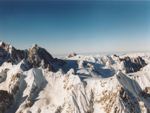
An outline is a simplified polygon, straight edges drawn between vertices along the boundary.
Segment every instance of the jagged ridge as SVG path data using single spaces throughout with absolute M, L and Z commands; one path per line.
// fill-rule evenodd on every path
M 24 60 L 29 63 L 28 64 L 29 69 L 31 69 L 33 67 L 38 67 L 43 66 L 43 68 L 49 68 L 49 70 L 53 71 L 57 71 L 60 66 L 64 64 L 64 61 L 56 58 L 53 58 L 52 55 L 47 52 L 44 48 L 40 47 L 37 47 L 39 46 L 35 44 L 32 48 L 30 48 L 27 50 L 21 50 L 17 49 L 14 47 L 10 45 L 3 42 L 1 42 L 0 49 L 0 62 L 1 66 L 4 62 L 11 62 L 13 64 L 17 64 L 21 61 Z
M 0 59 L 1 63 L 0 70 L 0 112 L 5 113 L 146 113 L 150 112 L 150 79 L 149 75 L 150 73 L 149 68 L 150 70 L 148 59 L 150 59 L 150 55 L 132 57 L 130 56 L 127 57 L 114 55 L 110 56 L 86 56 L 74 54 L 61 60 L 62 59 L 53 58 L 45 49 L 35 45 L 31 48 L 27 50 L 19 50 L 8 44 L 1 43 L 0 50 Z

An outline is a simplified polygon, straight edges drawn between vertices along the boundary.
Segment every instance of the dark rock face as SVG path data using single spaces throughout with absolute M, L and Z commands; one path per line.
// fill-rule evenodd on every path
M 65 63 L 64 61 L 56 58 L 53 58 L 51 54 L 49 54 L 44 48 L 38 47 L 36 44 L 35 46 L 30 49 L 29 48 L 28 59 L 26 59 L 30 62 L 33 67 L 37 67 L 42 66 L 44 68 L 49 68 L 49 70 L 54 71 L 55 71 L 61 66 Z
M 10 46 L 9 44 L 5 44 L 3 41 L 0 46 L 0 65 L 1 65 L 5 62 L 10 62 L 14 64 L 17 64 L 18 63 L 23 59 L 27 57 L 26 52 L 24 50 L 20 50 L 16 49 L 15 48 Z
M 36 45 L 28 50 L 20 50 L 10 46 L 9 44 L 6 44 L 2 42 L 0 46 L 0 65 L 1 65 L 5 62 L 11 62 L 13 64 L 17 64 L 21 61 L 24 60 L 24 61 L 21 66 L 21 67 L 24 71 L 28 70 L 33 67 L 38 67 L 42 66 L 43 68 L 47 68 L 52 71 L 57 71 L 65 62 L 65 61 L 55 58 L 53 58 L 51 54 L 50 54 L 43 48 L 39 47 Z
M 0 65 L 4 64 L 2 63 L 6 61 L 10 58 L 10 54 L 8 52 L 8 47 L 5 43 L 2 42 L 1 46 L 0 44 Z
M 43 59 L 43 62 L 45 65 L 50 64 L 52 63 L 54 58 L 43 48 L 39 47 L 36 45 L 34 47 L 29 49 L 28 57 L 28 61 L 34 66 L 32 67 L 38 67 L 42 64 L 41 63 Z
M 7 109 L 9 107 L 10 107 L 13 101 L 13 96 L 6 91 L 2 90 L 0 90 L 0 113 L 4 113 Z
M 22 60 L 27 58 L 27 51 L 16 49 L 13 47 L 12 47 L 10 59 L 10 61 L 14 63 L 18 63 Z
M 4 63 L 5 61 L 9 59 L 9 54 L 6 52 L 8 51 L 6 51 L 2 48 L 0 48 L 0 65 Z
M 134 58 L 126 57 L 122 59 L 119 60 L 122 61 L 124 64 L 125 69 L 126 73 L 136 72 L 140 70 L 140 69 L 146 65 L 145 61 L 139 56 L 136 58 Z

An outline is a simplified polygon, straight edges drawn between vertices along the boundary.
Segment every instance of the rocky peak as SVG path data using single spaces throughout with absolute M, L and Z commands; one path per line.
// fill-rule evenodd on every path
M 0 42 L 0 65 L 4 62 L 8 60 L 10 55 L 9 50 L 9 45 L 3 42 Z
M 121 63 L 122 62 L 123 62 L 124 68 L 126 72 L 127 73 L 136 72 L 140 70 L 140 69 L 146 65 L 146 62 L 142 59 L 143 58 L 139 56 L 135 58 L 131 58 L 127 56 L 128 57 L 120 58 Z
M 36 67 L 34 68 L 42 66 L 44 68 L 48 68 L 50 70 L 55 71 L 53 70 L 57 70 L 62 66 L 60 65 L 64 64 L 64 61 L 56 58 L 53 58 L 51 54 L 45 49 L 41 47 L 40 47 L 36 44 L 35 44 L 30 48 L 26 50 L 23 50 L 17 49 L 9 44 L 3 43 L 5 42 L 0 42 L 0 65 L 1 65 L 5 62 L 11 62 L 13 64 L 17 64 L 23 60 L 25 60 L 26 64 L 22 64 L 26 67 L 31 67 L 29 68 Z
M 28 54 L 28 59 L 31 64 L 35 67 L 39 67 L 43 61 L 46 67 L 51 64 L 52 64 L 52 63 L 54 59 L 51 54 L 48 53 L 45 49 L 40 47 L 36 44 L 31 48 L 29 49 Z

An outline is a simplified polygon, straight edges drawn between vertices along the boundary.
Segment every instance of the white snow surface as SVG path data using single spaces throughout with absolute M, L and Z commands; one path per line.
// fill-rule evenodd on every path
M 133 57 L 137 56 L 141 56 L 146 62 L 148 64 L 139 71 L 132 73 L 126 74 L 121 63 L 117 57 L 111 56 L 99 56 L 101 55 L 91 56 L 77 55 L 68 59 L 66 56 L 65 60 L 71 61 L 76 60 L 78 65 L 78 70 L 71 69 L 66 73 L 62 72 L 62 70 L 55 72 L 48 71 L 48 70 L 41 67 L 37 68 L 33 68 L 27 71 L 23 71 L 20 66 L 23 61 L 16 65 L 11 65 L 13 64 L 4 62 L 0 69 L 0 90 L 7 90 L 11 94 L 13 94 L 14 98 L 13 104 L 8 108 L 7 107 L 6 113 L 149 113 L 150 111 L 150 54 L 139 53 L 137 54 L 134 53 L 121 56 L 119 57 L 129 56 Z M 83 61 L 87 61 L 87 65 L 83 65 Z M 9 71 L 4 72 L 5 68 Z M 99 76 L 96 72 L 100 72 Z

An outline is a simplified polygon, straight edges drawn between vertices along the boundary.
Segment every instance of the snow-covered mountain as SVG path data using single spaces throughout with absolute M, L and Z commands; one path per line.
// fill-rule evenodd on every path
M 31 48 L 24 50 L 20 50 L 10 45 L 0 41 L 0 113 L 150 113 L 150 53 L 140 53 L 128 54 L 117 56 L 118 55 L 101 56 L 103 55 L 90 56 L 78 55 L 74 53 L 62 59 L 55 58 L 43 48 L 35 45 Z

